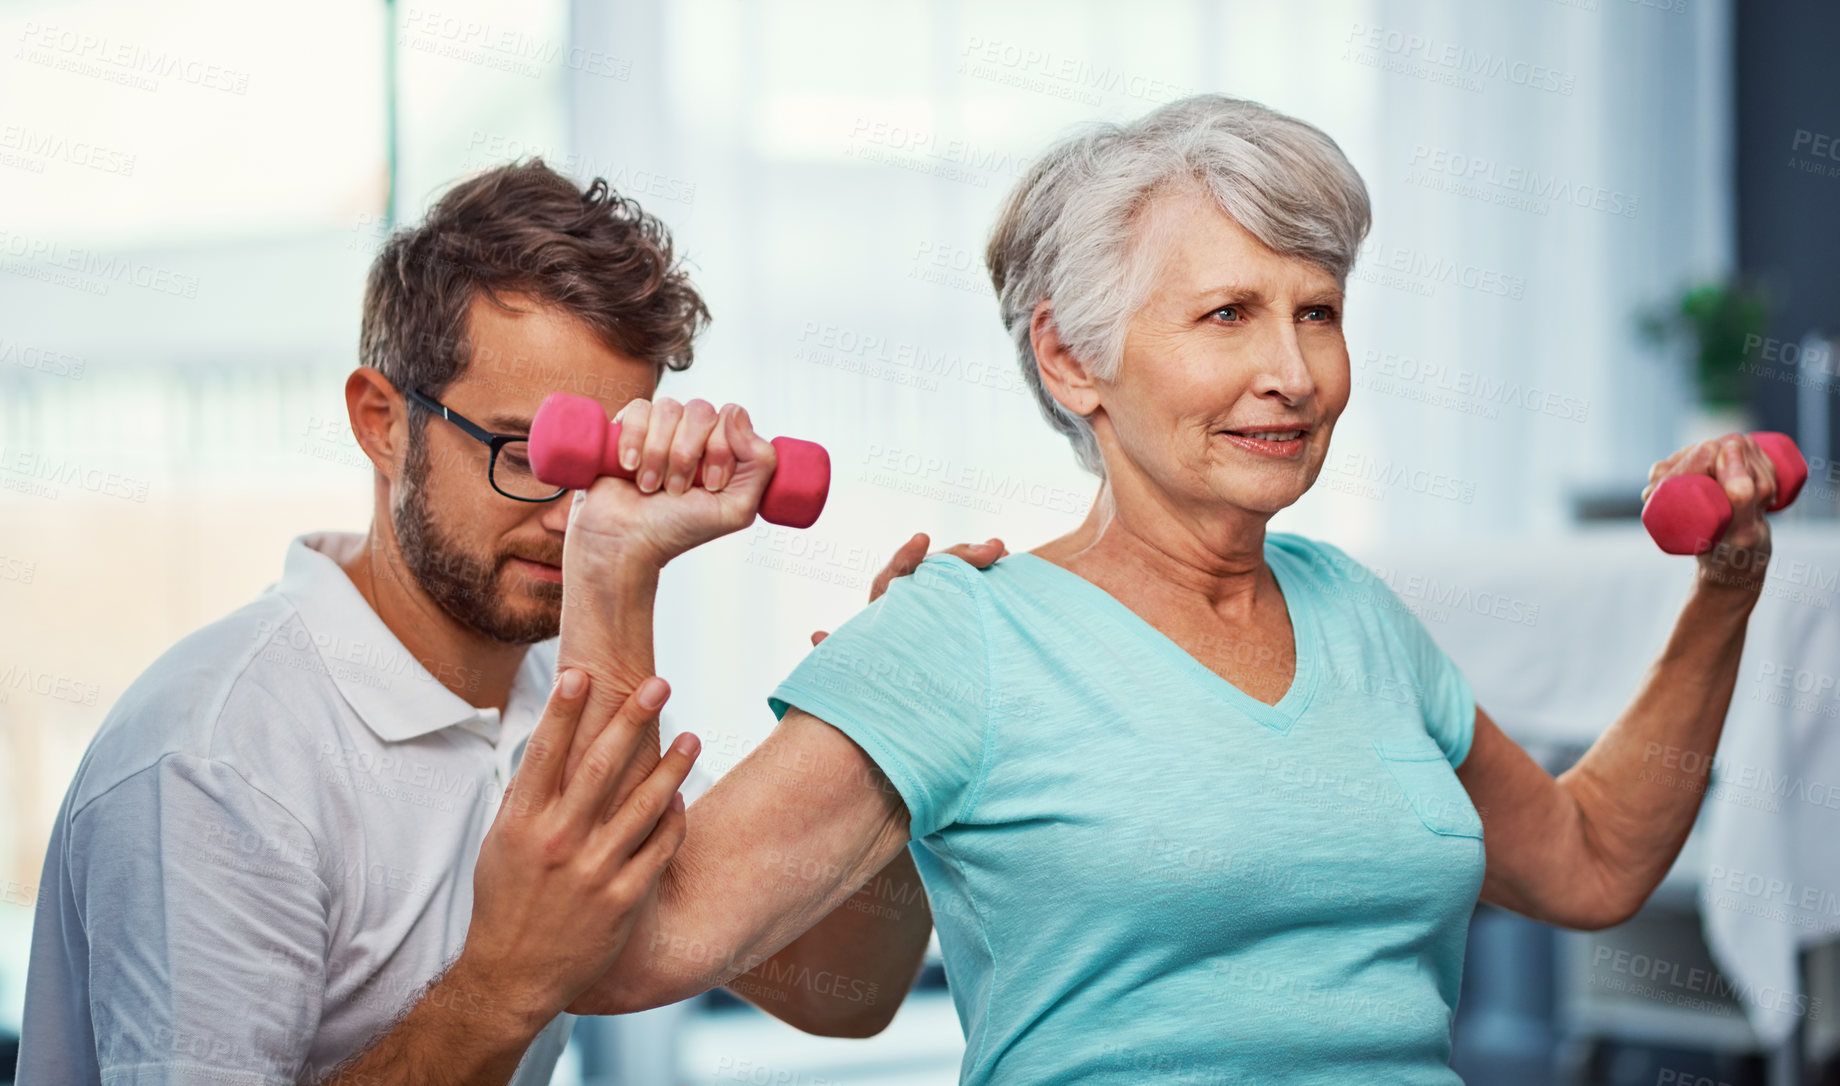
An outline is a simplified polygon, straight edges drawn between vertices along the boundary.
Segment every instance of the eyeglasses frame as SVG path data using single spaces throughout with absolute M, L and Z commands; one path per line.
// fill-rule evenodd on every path
M 559 488 L 555 494 L 542 498 L 529 498 L 511 494 L 500 487 L 496 480 L 496 463 L 502 447 L 513 442 L 529 442 L 529 434 L 511 434 L 490 432 L 435 399 L 415 389 L 407 389 L 404 393 L 406 399 L 420 407 L 438 415 L 455 426 L 470 437 L 486 445 L 490 452 L 488 467 L 488 482 L 497 493 L 512 500 L 536 504 L 551 502 L 570 492 L 566 487 Z

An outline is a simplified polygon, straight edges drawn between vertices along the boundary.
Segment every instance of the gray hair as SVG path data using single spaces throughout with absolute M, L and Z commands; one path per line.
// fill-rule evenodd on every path
M 1128 124 L 1099 123 L 1060 141 L 1035 164 L 1006 200 L 987 245 L 986 262 L 1027 383 L 1049 423 L 1069 438 L 1084 469 L 1104 477 L 1104 466 L 1090 422 L 1059 404 L 1042 384 L 1029 335 L 1033 311 L 1047 300 L 1061 341 L 1100 379 L 1116 379 L 1128 320 L 1145 304 L 1154 267 L 1147 253 L 1132 253 L 1136 221 L 1153 196 L 1184 178 L 1201 183 L 1223 211 L 1266 246 L 1281 254 L 1305 258 L 1331 272 L 1343 286 L 1372 220 L 1366 186 L 1335 142 L 1314 126 L 1250 101 L 1208 94 L 1171 102 Z

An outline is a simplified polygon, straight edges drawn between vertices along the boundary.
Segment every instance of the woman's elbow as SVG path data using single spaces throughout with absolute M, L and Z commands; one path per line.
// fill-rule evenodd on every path
M 892 1022 L 899 1005 L 898 1001 L 883 1001 L 879 1003 L 841 1007 L 836 1005 L 824 1006 L 811 1005 L 800 1009 L 796 1014 L 784 1020 L 804 1032 L 818 1036 L 857 1039 L 864 1039 L 878 1035 Z
M 1578 897 L 1540 919 L 1553 926 L 1580 931 L 1600 931 L 1621 925 L 1632 919 L 1646 903 L 1653 888 L 1621 887 L 1606 887 Z
M 578 997 L 566 1007 L 568 1013 L 580 1016 L 607 1016 L 629 1014 L 653 1007 L 628 990 L 608 991 L 589 990 Z
M 1580 931 L 1598 931 L 1622 925 L 1632 919 L 1641 909 L 1646 902 L 1647 894 L 1622 900 L 1602 903 L 1599 908 L 1577 927 Z
M 616 980 L 610 976 L 604 976 L 579 995 L 565 1008 L 571 1014 L 603 1016 L 628 1014 L 673 1004 L 697 993 L 679 991 L 676 986 L 665 983 L 663 978 L 647 976 L 624 975 Z

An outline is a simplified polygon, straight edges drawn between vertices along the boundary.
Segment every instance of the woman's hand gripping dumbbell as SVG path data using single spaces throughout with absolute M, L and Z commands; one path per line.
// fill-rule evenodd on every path
M 823 510 L 830 481 L 829 455 L 821 445 L 783 436 L 768 442 L 754 433 L 746 410 L 730 403 L 718 412 L 706 401 L 632 400 L 610 422 L 597 400 L 558 392 L 545 399 L 532 422 L 529 447 L 533 471 L 545 483 L 583 491 L 602 475 L 636 481 L 639 497 L 661 491 L 684 496 L 697 507 L 680 517 L 643 517 L 655 539 L 662 560 L 751 522 L 756 513 L 769 522 L 797 528 L 809 527 Z
M 1768 524 L 1762 514 L 1783 509 L 1797 498 L 1808 476 L 1807 464 L 1790 437 L 1777 432 L 1758 432 L 1747 435 L 1733 434 L 1687 447 L 1653 466 L 1644 496 L 1643 524 L 1660 548 L 1667 553 L 1699 556 L 1704 573 L 1716 582 L 1754 587 L 1760 585 L 1771 548 Z

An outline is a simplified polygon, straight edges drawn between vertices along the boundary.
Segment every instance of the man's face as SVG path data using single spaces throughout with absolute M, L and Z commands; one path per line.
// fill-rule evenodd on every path
M 489 448 L 435 415 L 413 436 L 392 505 L 392 521 L 401 555 L 423 589 L 457 621 L 497 641 L 525 645 L 555 637 L 560 629 L 562 548 L 570 504 L 567 494 L 545 503 L 520 502 L 497 492 L 488 480 Z M 651 364 L 611 350 L 580 320 L 525 294 L 499 294 L 503 307 L 481 293 L 472 303 L 467 316 L 471 354 L 465 373 L 436 397 L 449 408 L 492 433 L 527 434 L 538 405 L 552 392 L 569 392 L 599 399 L 610 415 L 632 399 L 654 395 L 657 373 Z

